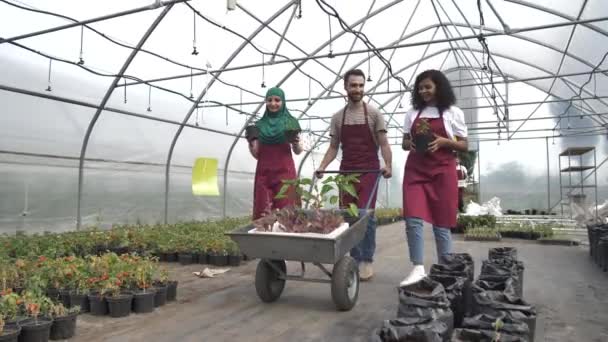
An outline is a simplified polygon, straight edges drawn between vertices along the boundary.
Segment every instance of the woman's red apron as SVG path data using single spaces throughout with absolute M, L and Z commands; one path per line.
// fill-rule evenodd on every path
M 455 158 L 452 151 L 443 147 L 434 152 L 418 153 L 414 150 L 410 151 L 406 162 L 403 183 L 403 205 L 405 217 L 416 217 L 439 227 L 452 228 L 456 226 L 458 205 L 458 188 Z M 443 112 L 439 118 L 427 119 L 434 134 L 443 137 L 448 138 L 443 119 Z M 416 134 L 415 130 L 420 119 L 421 110 L 419 111 L 413 123 L 411 133 L 412 137 Z
M 346 106 L 343 112 L 340 133 L 340 141 L 342 145 L 342 158 L 340 166 L 340 170 L 379 170 L 378 149 L 369 127 L 367 105 L 363 103 L 365 122 L 364 124 L 345 125 L 346 111 Z M 377 173 L 366 173 L 359 176 L 359 183 L 355 183 L 354 185 L 358 198 L 356 199 L 346 193 L 341 193 L 340 203 L 343 208 L 351 203 L 357 202 L 357 208 L 365 208 L 370 197 L 373 196 L 372 200 L 370 204 L 370 208 L 375 208 L 376 200 L 376 192 L 371 193 L 376 181 Z
M 292 157 L 290 143 L 278 144 L 264 144 L 259 142 L 258 158 L 254 186 L 254 194 L 253 217 L 254 220 L 261 217 L 273 209 L 277 209 L 296 204 L 297 200 L 293 197 L 282 199 L 275 199 L 282 186 L 282 180 L 295 179 L 296 175 L 295 165 Z

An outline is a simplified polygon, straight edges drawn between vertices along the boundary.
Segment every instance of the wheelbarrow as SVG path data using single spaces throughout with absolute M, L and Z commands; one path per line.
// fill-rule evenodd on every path
M 358 265 L 356 261 L 346 254 L 362 240 L 365 235 L 369 219 L 374 211 L 369 209 L 373 195 L 378 187 L 381 170 L 354 170 L 352 171 L 327 171 L 323 173 L 376 173 L 377 177 L 370 197 L 364 210 L 360 210 L 358 217 L 350 216 L 345 209 L 327 210 L 342 214 L 345 221 L 349 223 L 349 227 L 337 235 L 330 238 L 326 237 L 308 236 L 304 234 L 276 234 L 267 233 L 263 234 L 249 233 L 254 227 L 252 223 L 248 225 L 227 233 L 238 245 L 241 251 L 247 256 L 260 259 L 257 266 L 255 277 L 255 285 L 258 296 L 264 302 L 274 302 L 281 296 L 287 280 L 331 284 L 331 295 L 336 308 L 341 311 L 351 310 L 357 303 L 360 283 Z M 307 277 L 305 263 L 311 263 L 320 269 L 328 278 L 313 278 Z M 295 261 L 300 262 L 301 268 L 300 274 L 287 274 L 286 261 Z M 313 210 L 302 210 L 306 214 L 310 214 Z M 330 270 L 324 265 L 328 264 L 334 265 Z

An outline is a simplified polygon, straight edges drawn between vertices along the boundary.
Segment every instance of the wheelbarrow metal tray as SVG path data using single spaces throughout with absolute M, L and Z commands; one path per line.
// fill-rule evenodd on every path
M 369 218 L 373 210 L 367 210 L 363 216 L 353 218 L 348 215 L 345 210 L 331 210 L 340 213 L 344 216 L 345 221 L 349 223 L 349 227 L 333 239 L 307 236 L 295 233 L 289 235 L 257 234 L 248 232 L 255 227 L 251 224 L 227 233 L 238 245 L 241 251 L 250 258 L 277 259 L 327 264 L 334 264 L 362 240 L 365 234 Z M 305 213 L 311 213 L 311 210 L 304 210 Z

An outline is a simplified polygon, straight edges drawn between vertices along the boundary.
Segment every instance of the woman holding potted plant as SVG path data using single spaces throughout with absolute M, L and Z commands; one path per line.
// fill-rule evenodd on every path
M 427 70 L 417 76 L 412 92 L 412 108 L 406 113 L 404 125 L 403 149 L 409 152 L 405 166 L 403 185 L 403 207 L 406 224 L 406 233 L 410 257 L 414 267 L 408 276 L 401 282 L 402 286 L 414 283 L 425 277 L 423 258 L 423 220 L 433 225 L 438 258 L 441 264 L 444 255 L 451 252 L 451 228 L 456 227 L 458 202 L 458 186 L 454 151 L 466 152 L 468 150 L 467 129 L 462 110 L 455 106 L 456 99 L 450 84 L 445 75 L 438 70 Z
M 246 136 L 249 143 L 249 150 L 253 157 L 257 159 L 256 175 L 254 185 L 253 220 L 258 219 L 273 209 L 277 209 L 296 204 L 295 196 L 279 199 L 274 198 L 279 193 L 284 179 L 293 179 L 297 177 L 295 166 L 291 152 L 298 154 L 302 152 L 299 136 L 301 129 L 298 122 L 287 109 L 284 92 L 278 86 L 268 90 L 266 96 L 266 109 L 263 117 L 252 126 L 247 127 Z

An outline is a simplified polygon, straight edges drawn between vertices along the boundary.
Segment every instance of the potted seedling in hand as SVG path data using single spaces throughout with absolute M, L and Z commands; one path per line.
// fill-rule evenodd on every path
M 417 153 L 426 153 L 428 146 L 433 139 L 432 131 L 428 120 L 422 118 L 417 121 L 415 130 L 414 141 Z

